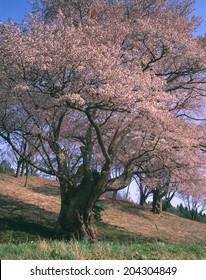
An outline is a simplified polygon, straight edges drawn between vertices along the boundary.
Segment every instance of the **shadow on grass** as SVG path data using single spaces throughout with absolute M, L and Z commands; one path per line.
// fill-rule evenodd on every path
M 143 207 L 134 205 L 135 206 L 129 206 L 126 204 L 121 204 L 119 207 L 120 210 L 124 212 L 128 212 L 126 213 L 131 214 L 137 216 L 143 217 L 145 219 L 151 220 L 151 219 L 148 215 L 144 213 L 145 209 L 144 207 L 143 209 Z
M 104 241 L 112 242 L 116 242 L 117 241 L 122 244 L 128 244 L 136 242 L 139 243 L 151 243 L 164 241 L 159 238 L 153 237 L 148 237 L 144 235 L 140 234 L 131 233 L 125 230 L 124 228 L 112 225 L 103 222 L 99 222 L 101 223 L 98 223 L 98 231 L 102 233 L 101 234 L 100 239 Z
M 43 195 L 52 196 L 60 196 L 60 189 L 57 187 L 52 186 L 48 185 L 44 185 L 40 187 L 29 187 L 30 190 L 36 193 L 45 194 Z
M 6 242 L 10 242 L 15 243 L 24 242 L 30 240 L 35 240 L 41 237 L 44 238 L 52 238 L 55 236 L 54 227 L 58 216 L 57 213 L 51 212 L 32 204 L 28 204 L 21 201 L 13 200 L 11 196 L 2 195 L 0 198 L 0 203 L 1 207 L 0 212 L 0 243 Z
M 0 218 L 0 243 L 16 243 L 16 244 L 25 242 L 37 240 L 41 238 L 48 239 L 54 239 L 55 233 L 53 229 L 44 226 L 39 224 L 18 219 L 18 218 L 14 220 L 5 218 Z
M 103 200 L 101 201 L 102 205 L 104 205 L 109 206 L 107 207 L 114 206 L 121 211 L 137 217 L 137 216 L 141 217 L 145 219 L 151 220 L 151 218 L 147 215 L 149 211 L 148 208 L 134 204 L 131 204 L 133 203 L 127 201 L 121 200 L 108 199 L 107 201 Z
M 12 220 L 19 219 L 30 221 L 35 223 L 42 224 L 50 225 L 56 221 L 57 217 L 57 213 L 52 212 L 33 204 L 26 203 L 20 200 L 14 200 L 11 196 L 3 195 L 0 198 L 0 206 L 1 204 L 0 212 L 0 216 L 2 217 L 11 218 Z

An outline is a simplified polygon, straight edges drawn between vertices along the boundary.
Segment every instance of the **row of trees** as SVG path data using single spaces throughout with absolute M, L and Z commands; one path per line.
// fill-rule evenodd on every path
M 8 162 L 9 161 L 3 160 L 0 162 L 0 173 L 13 174 L 14 174 L 14 170 Z
M 139 179 L 135 178 L 125 191 L 116 191 L 111 194 L 107 193 L 114 199 L 121 199 L 130 201 L 137 204 L 141 206 L 150 206 L 153 213 L 161 213 L 162 211 L 166 211 L 173 212 L 181 216 L 195 220 L 204 220 L 204 213 L 206 210 L 206 197 L 204 191 L 204 185 L 199 190 L 199 196 L 197 190 L 190 189 L 182 191 L 181 192 L 181 188 L 178 192 L 178 187 L 174 188 L 162 187 L 162 191 L 159 196 L 159 200 L 157 204 L 156 198 L 157 198 L 156 194 L 157 190 L 145 185 Z M 182 201 L 180 206 L 175 207 L 174 204 L 177 204 L 178 201 Z M 185 206 L 183 208 L 182 202 Z
M 28 185 L 28 179 L 30 175 L 34 175 L 38 176 L 38 170 L 28 163 L 26 159 L 24 157 L 26 154 L 26 147 L 25 143 L 21 143 L 20 148 L 21 153 L 22 151 L 22 155 L 20 155 L 14 151 L 10 145 L 6 144 L 1 137 L 0 148 L 0 161 L 1 159 L 0 166 L 0 173 L 14 174 L 17 178 L 26 176 L 25 177 L 25 182 L 24 186 L 27 187 Z
M 167 211 L 174 214 L 184 218 L 189 219 L 203 223 L 206 223 L 206 215 L 204 211 L 199 211 L 195 208 L 191 208 L 191 205 L 187 206 L 185 206 L 181 203 L 180 205 L 177 205 L 177 207 L 170 206 Z
M 200 19 L 190 15 L 195 1 L 143 0 L 102 1 L 98 0 L 76 0 L 62 1 L 42 0 L 40 7 L 36 2 L 33 6 L 33 14 L 27 15 L 26 19 L 20 24 L 12 22 L 0 25 L 0 135 L 24 161 L 45 174 L 56 176 L 60 182 L 61 204 L 57 228 L 60 234 L 68 237 L 96 239 L 96 233 L 92 224 L 92 210 L 98 198 L 107 190 L 113 191 L 124 188 L 136 177 L 144 186 L 149 186 L 156 198 L 155 210 L 165 189 L 184 192 L 199 191 L 205 184 L 204 167 L 205 128 L 203 120 L 205 96 L 206 37 L 194 38 L 193 33 Z

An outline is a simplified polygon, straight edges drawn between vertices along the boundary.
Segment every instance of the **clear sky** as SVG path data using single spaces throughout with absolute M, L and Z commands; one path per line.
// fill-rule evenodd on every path
M 0 20 L 4 22 L 7 22 L 8 18 L 10 18 L 17 22 L 22 20 L 25 14 L 25 11 L 30 9 L 30 4 L 28 4 L 27 0 L 0 0 Z
M 206 32 L 206 0 L 196 0 L 196 2 L 194 14 L 203 18 L 201 19 L 203 20 L 201 26 L 198 28 L 197 33 L 199 35 L 204 35 Z
M 19 21 L 24 17 L 25 11 L 30 9 L 30 5 L 27 2 L 27 0 L 0 0 L 0 20 L 4 22 L 7 22 L 8 18 L 12 18 L 13 20 L 18 22 Z M 194 13 L 199 16 L 203 17 L 203 22 L 201 26 L 197 29 L 197 34 L 201 35 L 206 33 L 206 0 L 196 0 L 196 4 Z

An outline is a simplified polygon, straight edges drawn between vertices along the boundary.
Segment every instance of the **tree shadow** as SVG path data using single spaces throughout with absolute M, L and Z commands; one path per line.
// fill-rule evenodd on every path
M 60 196 L 60 191 L 59 187 L 49 185 L 45 184 L 47 185 L 43 185 L 39 187 L 35 187 L 33 186 L 28 188 L 32 191 L 36 193 L 45 194 L 43 195 L 52 196 Z
M 0 218 L 0 243 L 6 243 L 10 242 L 15 243 L 20 243 L 32 240 L 36 240 L 40 238 L 49 239 L 54 239 L 55 233 L 54 229 L 38 224 L 33 222 L 29 222 L 25 220 L 21 219 L 16 219 Z
M 123 212 L 127 213 L 131 215 L 143 217 L 145 219 L 151 220 L 153 219 L 149 217 L 148 214 L 149 209 L 145 207 L 139 205 L 133 204 L 131 202 L 123 200 L 119 200 L 109 199 L 108 201 L 102 200 L 103 204 L 110 206 L 111 205 L 115 205 L 116 208 Z
M 138 242 L 136 243 L 151 243 L 164 241 L 162 239 L 155 237 L 151 237 L 140 234 L 129 232 L 122 227 L 111 225 L 107 223 L 101 222 L 100 222 L 98 226 L 101 231 L 101 235 L 100 239 L 104 241 L 112 242 L 116 242 L 117 241 L 122 244 L 126 244 Z
M 135 205 L 132 205 L 128 206 L 127 204 L 120 204 L 118 208 L 122 211 L 132 215 L 139 216 L 145 219 L 152 220 L 148 215 L 143 212 L 148 211 L 148 209 L 146 209 L 143 207 Z
M 58 217 L 57 213 L 51 212 L 32 204 L 28 204 L 21 201 L 14 200 L 11 196 L 2 195 L 0 198 L 0 206 L 1 204 L 0 214 L 1 218 L 0 219 L 0 242 L 24 242 L 27 240 L 36 239 L 40 237 L 47 238 L 53 238 L 55 235 L 54 229 L 56 221 Z

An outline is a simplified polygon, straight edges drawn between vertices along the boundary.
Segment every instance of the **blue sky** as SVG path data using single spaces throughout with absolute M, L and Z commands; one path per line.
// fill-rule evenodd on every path
M 0 20 L 6 23 L 9 17 L 18 22 L 19 21 L 23 18 L 26 10 L 29 10 L 30 6 L 27 2 L 27 0 L 0 0 Z M 195 7 L 195 14 L 202 17 L 203 21 L 202 25 L 198 28 L 197 33 L 197 34 L 201 35 L 206 33 L 206 0 L 197 0 L 197 3 Z
M 202 35 L 206 33 L 206 0 L 196 0 L 196 2 L 194 14 L 202 17 L 203 22 L 202 23 L 200 27 L 198 28 L 197 33 L 197 34 Z
M 7 22 L 8 18 L 12 18 L 13 20 L 18 22 L 19 21 L 24 17 L 26 9 L 27 10 L 29 10 L 30 6 L 27 1 L 28 0 L 0 0 L 0 20 L 4 22 Z

